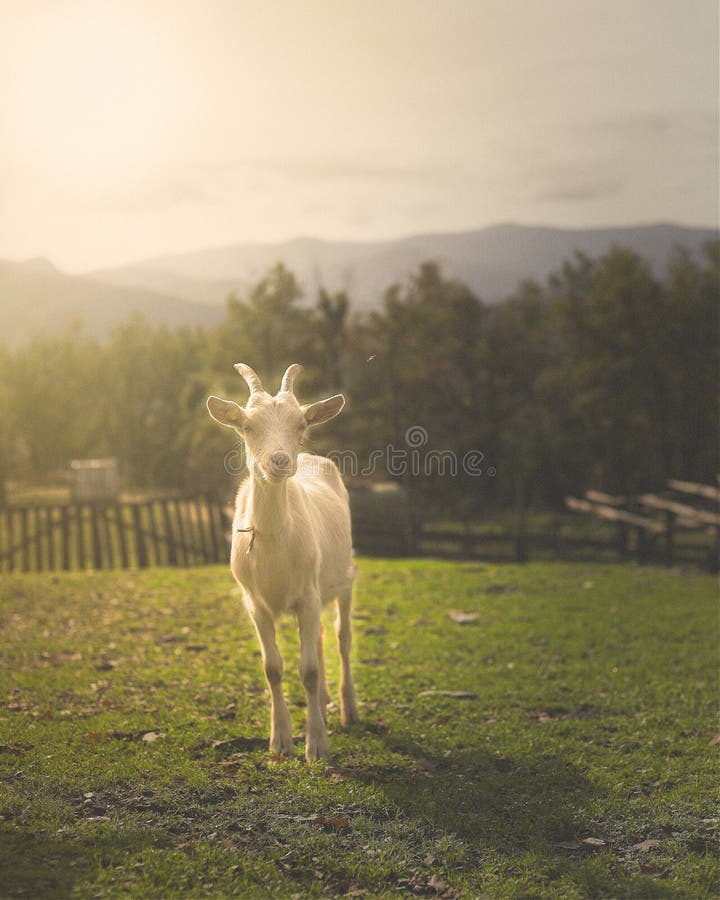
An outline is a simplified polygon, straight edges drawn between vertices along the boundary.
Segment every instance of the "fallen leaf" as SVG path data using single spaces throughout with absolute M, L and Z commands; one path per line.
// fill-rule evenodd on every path
M 85 733 L 84 738 L 87 740 L 100 740 L 103 736 L 102 734 L 94 731 L 90 731 Z
M 342 817 L 326 817 L 318 814 L 313 821 L 318 824 L 341 828 L 345 828 L 349 827 L 349 819 Z
M 91 816 L 85 819 L 86 822 L 91 823 L 95 823 L 110 822 L 111 820 L 109 816 L 105 815 L 99 815 L 95 816 Z
M 488 594 L 497 594 L 513 592 L 518 589 L 517 583 L 511 582 L 513 583 L 501 583 L 490 585 L 483 591 Z
M 632 849 L 642 852 L 646 852 L 651 849 L 661 846 L 661 841 L 654 839 L 648 839 L 632 846 Z
M 655 878 L 664 877 L 665 871 L 657 865 L 653 863 L 642 863 L 639 868 L 639 873 L 641 877 Z
M 115 669 L 119 664 L 116 660 L 104 659 L 96 662 L 95 669 L 98 671 L 111 671 Z
M 153 731 L 143 733 L 141 740 L 149 743 L 154 742 L 165 735 L 165 734 Z
M 436 875 L 432 875 L 428 882 L 428 887 L 432 889 L 446 900 L 450 900 L 456 896 L 455 890 L 448 884 Z
M 448 616 L 456 623 L 462 625 L 474 623 L 479 619 L 479 613 L 475 612 L 469 612 L 453 609 L 448 612 Z
M 708 746 L 712 746 L 720 744 L 720 734 L 717 734 L 710 740 Z
M 146 732 L 144 730 L 129 732 L 117 730 L 113 730 L 108 732 L 107 736 L 114 739 L 125 740 L 138 740 L 142 738 Z
M 427 690 L 419 693 L 418 697 L 440 696 L 455 699 L 478 699 L 478 693 L 464 691 L 440 690 Z
M 582 840 L 582 844 L 587 847 L 593 849 L 599 849 L 606 846 L 606 841 L 598 838 L 593 837 L 589 837 Z

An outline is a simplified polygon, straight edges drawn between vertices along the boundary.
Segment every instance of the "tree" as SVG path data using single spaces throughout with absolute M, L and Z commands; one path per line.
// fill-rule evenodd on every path
M 669 433 L 668 375 L 664 362 L 666 335 L 663 293 L 648 264 L 632 251 L 616 246 L 596 264 L 581 256 L 575 266 L 568 265 L 551 280 L 552 304 L 561 341 L 560 379 L 565 386 L 565 401 L 582 426 L 579 453 L 590 463 L 587 480 L 621 494 L 655 486 L 665 475 L 664 461 Z
M 103 449 L 102 422 L 104 406 L 96 391 L 101 377 L 101 362 L 98 342 L 83 332 L 76 322 L 63 331 L 51 337 L 38 338 L 20 348 L 10 358 L 6 357 L 7 378 L 4 389 L 9 395 L 6 399 L 9 418 L 5 423 L 10 433 L 7 453 L 15 461 L 16 473 L 41 479 L 47 478 L 49 472 L 66 467 L 73 457 L 98 455 Z
M 666 464 L 669 474 L 701 481 L 713 481 L 720 468 L 718 453 L 718 375 L 720 360 L 718 336 L 720 327 L 718 299 L 720 295 L 720 242 L 706 243 L 700 263 L 684 248 L 677 248 L 669 263 L 665 286 L 665 324 L 667 340 L 662 363 L 668 382 L 669 419 L 672 430 L 667 439 Z
M 228 298 L 226 319 L 216 333 L 215 356 L 220 366 L 226 366 L 229 362 L 246 361 L 269 381 L 278 381 L 289 363 L 309 358 L 313 355 L 312 310 L 299 305 L 302 291 L 294 275 L 279 262 L 250 290 L 247 299 L 242 300 L 232 296 Z
M 553 360 L 554 346 L 547 293 L 536 282 L 524 282 L 515 293 L 493 310 L 487 336 L 487 362 L 489 377 L 488 405 L 485 412 L 494 425 L 494 455 L 497 461 L 496 487 L 498 498 L 513 505 L 519 514 L 519 527 L 522 532 L 525 511 L 532 501 L 545 501 L 552 496 L 555 486 L 555 411 L 550 404 L 551 395 L 544 381 L 545 374 Z
M 372 315 L 368 330 L 375 360 L 368 372 L 373 381 L 365 383 L 363 395 L 370 406 L 368 420 L 380 411 L 381 426 L 376 436 L 385 444 L 405 453 L 408 460 L 423 458 L 423 471 L 414 473 L 410 464 L 401 479 L 416 506 L 443 504 L 447 508 L 450 498 L 470 511 L 477 499 L 478 480 L 463 471 L 461 460 L 467 450 L 481 450 L 486 436 L 478 427 L 486 378 L 483 359 L 483 306 L 468 287 L 460 282 L 444 278 L 437 263 L 425 263 L 405 286 L 395 285 L 386 290 L 382 310 Z M 437 454 L 454 454 L 457 461 L 454 477 L 440 471 L 448 467 Z M 437 465 L 433 467 L 427 462 L 430 451 L 436 452 Z
M 202 330 L 185 328 L 169 331 L 166 326 L 150 324 L 143 316 L 137 315 L 112 331 L 104 349 L 102 404 L 107 451 L 119 457 L 127 479 L 135 486 L 146 487 L 154 486 L 177 487 L 184 484 L 193 431 L 204 410 L 187 391 L 187 385 L 202 367 L 206 338 Z

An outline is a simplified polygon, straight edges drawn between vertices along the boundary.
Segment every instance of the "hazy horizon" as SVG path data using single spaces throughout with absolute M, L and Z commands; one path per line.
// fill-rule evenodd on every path
M 633 3 L 555 0 L 541 7 L 526 0 L 456 0 L 442 7 L 420 0 L 354 5 L 314 0 L 301 5 L 279 0 L 263 5 L 225 0 L 143 3 L 32 0 L 6 11 L 0 42 L 0 197 L 0 259 L 50 258 L 60 269 L 79 272 L 159 256 L 248 242 L 271 243 L 303 237 L 356 241 L 390 240 L 416 234 L 473 230 L 508 222 L 559 228 L 621 227 L 669 222 L 696 227 L 718 228 L 718 8 L 714 0 L 637 0 Z

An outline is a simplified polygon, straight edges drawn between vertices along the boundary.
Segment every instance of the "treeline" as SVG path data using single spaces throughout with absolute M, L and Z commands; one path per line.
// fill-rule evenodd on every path
M 401 479 L 419 511 L 470 518 L 489 504 L 559 504 L 565 494 L 591 486 L 621 493 L 656 488 L 670 477 L 714 482 L 718 471 L 718 313 L 720 244 L 707 245 L 701 260 L 678 248 L 660 280 L 640 256 L 619 246 L 597 261 L 579 253 L 543 284 L 526 282 L 500 305 L 487 306 L 464 283 L 446 278 L 435 263 L 424 264 L 407 283 L 388 287 L 376 312 L 358 316 L 347 294 L 323 291 L 309 303 L 292 273 L 278 263 L 244 298 L 229 297 L 221 327 L 168 329 L 136 316 L 100 341 L 85 333 L 80 324 L 12 351 L 0 347 L 0 468 L 3 480 L 47 481 L 73 458 L 118 456 L 125 484 L 133 487 L 199 489 L 228 494 L 233 486 L 223 461 L 235 438 L 210 420 L 204 405 L 209 392 L 243 401 L 247 388 L 231 367 L 237 360 L 251 364 L 274 392 L 286 365 L 299 360 L 306 367 L 295 388 L 303 400 L 343 391 L 349 400 L 344 414 L 312 435 L 311 450 L 342 452 L 342 464 L 348 476 Z

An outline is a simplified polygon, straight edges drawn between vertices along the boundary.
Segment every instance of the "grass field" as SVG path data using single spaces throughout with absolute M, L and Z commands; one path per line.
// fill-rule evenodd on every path
M 541 563 L 502 566 L 424 561 L 361 560 L 356 600 L 354 659 L 363 723 L 345 732 L 330 707 L 332 764 L 305 765 L 299 740 L 296 760 L 276 761 L 267 754 L 268 707 L 256 642 L 226 568 L 2 576 L 0 586 L 0 897 L 397 897 L 714 897 L 717 893 L 717 638 L 716 581 L 704 574 L 630 566 Z M 303 696 L 296 673 L 298 647 L 292 622 L 285 623 L 280 633 L 296 735 L 303 729 Z M 460 625 L 447 614 L 453 609 L 479 614 L 476 620 Z M 327 635 L 330 686 L 337 682 L 337 660 Z

